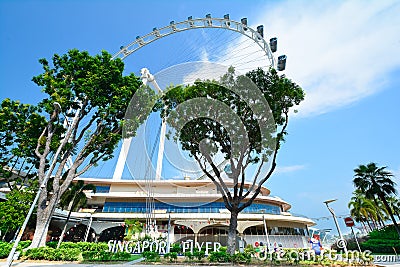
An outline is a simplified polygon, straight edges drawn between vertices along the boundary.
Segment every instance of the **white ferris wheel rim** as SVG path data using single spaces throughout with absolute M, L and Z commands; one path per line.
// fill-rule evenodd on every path
M 130 55 L 141 48 L 162 38 L 173 34 L 190 30 L 207 28 L 222 29 L 237 32 L 253 40 L 263 51 L 268 59 L 271 67 L 276 68 L 276 61 L 272 51 L 268 43 L 259 32 L 244 24 L 227 18 L 213 18 L 209 17 L 203 18 L 193 18 L 189 17 L 188 20 L 177 22 L 171 21 L 169 25 L 161 28 L 155 28 L 148 34 L 141 36 L 137 36 L 134 41 L 125 46 L 121 46 L 120 50 L 111 57 L 114 59 L 119 58 L 123 60 Z

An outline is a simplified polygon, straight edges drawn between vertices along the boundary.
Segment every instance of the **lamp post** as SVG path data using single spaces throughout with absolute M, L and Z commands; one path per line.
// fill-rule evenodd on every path
M 13 246 L 7 259 L 6 266 L 10 267 L 13 261 L 14 255 L 16 251 L 19 242 L 24 232 L 30 218 L 36 205 L 40 195 L 42 191 L 46 186 L 49 179 L 51 175 L 50 171 L 55 165 L 57 161 L 58 157 L 58 156 L 61 152 L 61 146 L 59 146 L 54 156 L 50 166 L 46 175 L 36 194 L 35 198 L 32 203 L 24 222 L 21 228 L 20 229 L 16 239 Z M 54 116 L 58 116 L 58 115 L 61 111 L 61 107 L 59 103 L 54 101 L 53 106 L 54 104 L 54 109 L 52 117 Z
M 328 200 L 324 201 L 329 211 L 332 215 L 338 232 L 339 233 L 340 239 L 342 242 L 344 251 L 347 256 L 347 249 L 346 244 L 341 232 L 336 216 L 333 209 L 331 207 L 330 208 L 328 204 L 337 200 L 338 199 L 330 199 L 332 200 Z M 338 244 L 339 246 L 339 241 Z

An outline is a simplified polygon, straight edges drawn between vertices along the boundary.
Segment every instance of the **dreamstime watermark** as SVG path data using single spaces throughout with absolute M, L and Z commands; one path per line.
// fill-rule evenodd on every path
M 341 249 L 344 248 L 348 247 L 347 246 L 347 241 L 345 239 L 341 239 L 339 238 L 336 242 L 337 247 Z
M 400 255 L 374 255 L 374 262 L 379 263 L 399 263 L 400 261 Z
M 313 249 L 279 249 L 276 251 L 270 252 L 266 246 L 262 247 L 259 247 L 259 251 L 255 254 L 256 258 L 261 260 L 278 261 L 284 260 L 289 261 L 302 261 L 306 260 L 311 261 L 320 261 L 326 259 L 333 261 L 363 262 L 371 262 L 372 260 L 371 254 L 372 252 L 368 250 L 362 252 L 353 250 L 350 250 L 346 253 L 325 249 L 324 248 L 318 256 Z
M 245 170 L 248 177 L 254 177 L 257 172 L 257 177 L 261 177 L 268 172 L 270 164 L 268 158 L 276 145 L 276 127 L 272 112 L 261 90 L 248 77 L 232 73 L 228 80 L 222 81 L 221 77 L 228 73 L 229 67 L 215 63 L 207 62 L 191 62 L 173 66 L 159 72 L 153 76 L 149 75 L 148 84 L 155 81 L 163 91 L 158 93 L 149 105 L 148 86 L 144 86 L 136 92 L 132 99 L 125 115 L 124 137 L 130 137 L 137 127 L 137 118 L 145 117 L 149 118 L 144 125 L 140 126 L 132 145 L 124 151 L 128 155 L 126 161 L 129 171 L 134 179 L 151 181 L 161 176 L 160 180 L 168 181 L 171 177 L 163 177 L 157 170 L 156 147 L 158 139 L 164 141 L 163 168 L 172 173 L 187 174 L 193 178 L 205 175 L 197 160 L 177 142 L 182 131 L 188 131 L 188 124 L 196 126 L 193 122 L 199 119 L 206 119 L 221 126 L 229 137 L 230 148 L 228 153 L 212 137 L 213 133 L 199 141 L 200 155 L 211 160 L 220 170 L 221 178 L 228 181 L 231 177 L 224 169 L 234 168 L 244 155 L 249 158 L 250 153 L 243 148 L 251 148 L 248 125 L 245 126 L 239 105 L 245 104 L 246 108 L 251 111 L 251 116 L 257 122 L 255 127 L 259 132 L 258 151 L 262 156 L 252 167 Z M 193 85 L 198 80 L 210 82 L 219 86 L 227 97 L 237 97 L 237 102 L 219 98 L 218 92 L 214 92 L 217 97 L 213 98 L 212 94 L 200 95 L 180 103 L 165 117 L 167 138 L 158 135 L 163 134 L 159 127 L 160 115 L 154 112 L 156 105 L 161 113 L 164 95 L 179 86 Z M 211 192 L 207 184 L 198 183 L 197 188 L 190 187 L 193 193 L 195 189 L 199 193 L 203 192 L 210 195 L 215 194 L 215 199 L 207 199 L 210 203 L 221 197 L 215 192 Z M 157 188 L 151 187 L 152 195 L 157 198 Z M 143 183 L 142 190 L 148 194 L 149 187 Z M 249 181 L 255 188 L 258 184 L 257 179 Z M 225 186 L 232 188 L 237 184 L 232 181 Z M 211 171 L 211 165 L 207 162 L 207 169 Z M 180 186 L 172 180 L 175 188 Z M 180 205 L 174 201 L 174 205 Z

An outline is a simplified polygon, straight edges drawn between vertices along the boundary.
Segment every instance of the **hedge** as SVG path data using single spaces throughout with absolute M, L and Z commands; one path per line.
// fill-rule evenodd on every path
M 77 248 L 62 248 L 56 249 L 49 247 L 39 247 L 41 248 L 36 248 L 28 249 L 23 255 L 26 259 L 37 260 L 62 261 L 77 261 L 81 259 L 81 251 Z
M 88 261 L 127 261 L 131 259 L 131 254 L 127 252 L 119 252 L 115 253 L 107 251 L 83 251 L 82 254 L 83 260 Z
M 11 243 L 0 241 L 0 259 L 2 259 L 7 258 L 13 246 L 13 243 Z M 32 241 L 20 241 L 17 247 L 17 251 L 21 251 L 26 248 L 30 246 L 31 242 Z

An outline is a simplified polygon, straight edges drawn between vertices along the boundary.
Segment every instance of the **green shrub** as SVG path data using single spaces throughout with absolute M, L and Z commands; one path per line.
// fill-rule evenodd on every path
M 220 251 L 211 252 L 208 257 L 209 261 L 212 262 L 230 262 L 231 260 L 231 256 L 225 251 L 227 250 L 223 251 L 220 250 Z
M 38 260 L 60 261 L 76 261 L 80 259 L 81 252 L 80 250 L 76 248 L 72 248 L 56 249 L 49 247 L 39 247 L 41 248 L 36 248 L 28 249 L 24 254 L 25 259 Z
M 368 250 L 372 251 L 374 253 L 395 253 L 394 248 L 396 251 L 400 251 L 400 241 L 399 239 L 395 240 L 381 239 L 370 239 L 366 241 L 361 243 L 360 242 L 360 246 L 363 251 Z
M 182 253 L 182 249 L 179 243 L 174 243 L 170 248 L 170 252 L 175 252 L 179 254 Z
M 369 234 L 370 239 L 385 239 L 392 240 L 399 239 L 399 237 L 396 230 L 395 231 L 394 225 L 389 225 L 391 226 L 387 226 L 381 229 L 371 231 Z
M 248 244 L 244 250 L 244 253 L 249 253 L 247 254 L 255 255 L 256 251 L 254 247 L 250 244 Z
M 237 253 L 232 256 L 232 260 L 234 263 L 245 264 L 249 264 L 251 261 L 251 254 L 249 253 L 245 253 L 245 252 L 243 253 Z
M 156 262 L 160 261 L 160 257 L 158 253 L 151 251 L 144 251 L 142 254 L 142 255 L 144 258 L 146 262 Z
M 131 254 L 127 252 L 117 252 L 115 253 L 107 251 L 84 251 L 86 252 L 82 252 L 82 257 L 84 261 L 127 261 L 131 259 Z
M 188 251 L 184 253 L 184 255 L 188 261 L 193 261 L 194 260 L 194 256 L 192 252 Z
M 13 246 L 13 243 L 4 242 L 0 241 L 0 259 L 7 258 Z M 31 242 L 32 241 L 20 241 L 17 247 L 17 251 L 21 251 L 26 248 L 30 246 Z
M 398 237 L 397 231 L 395 229 L 393 225 L 391 225 L 384 228 L 370 232 L 368 240 L 364 241 L 365 242 L 360 242 L 360 246 L 362 250 L 369 250 L 375 253 L 395 253 L 395 251 L 400 251 L 400 241 Z M 349 247 L 355 250 L 355 245 Z
M 114 253 L 112 257 L 112 260 L 119 261 L 127 261 L 131 259 L 131 254 L 127 252 L 123 252 L 119 251 L 121 252 Z
M 201 250 L 200 251 L 196 248 L 195 250 L 194 248 L 193 256 L 199 261 L 201 261 L 205 256 L 205 251 Z
M 26 241 L 20 241 L 18 244 L 17 250 L 22 250 L 30 246 L 32 242 L 33 241 L 28 240 Z
M 50 241 L 46 243 L 46 246 L 49 247 L 53 248 L 57 248 L 58 242 L 59 241 Z
M 84 261 L 127 261 L 131 259 L 131 254 L 127 252 L 123 251 L 120 251 L 115 253 L 108 251 L 86 251 L 82 252 L 82 257 Z
M 221 246 L 219 249 L 220 252 L 227 252 L 227 247 L 225 246 Z
M 113 255 L 113 253 L 112 252 L 104 251 L 85 251 L 83 252 L 82 253 L 82 257 L 84 261 L 110 261 Z
M 7 258 L 11 250 L 12 246 L 12 244 L 7 242 L 0 242 L 0 258 Z
M 87 242 L 80 242 L 76 243 L 70 242 L 63 242 L 62 244 L 61 242 L 60 248 L 76 248 L 83 252 L 90 251 L 106 251 L 108 250 L 108 246 L 107 243 L 101 242 L 97 243 Z
M 72 248 L 68 248 L 66 249 L 55 249 L 55 259 L 53 260 L 68 261 L 75 261 L 79 260 L 81 255 L 81 251 L 78 249 Z
M 176 261 L 178 257 L 178 253 L 176 252 L 171 252 L 164 254 L 164 258 L 170 261 L 170 262 L 174 262 Z

